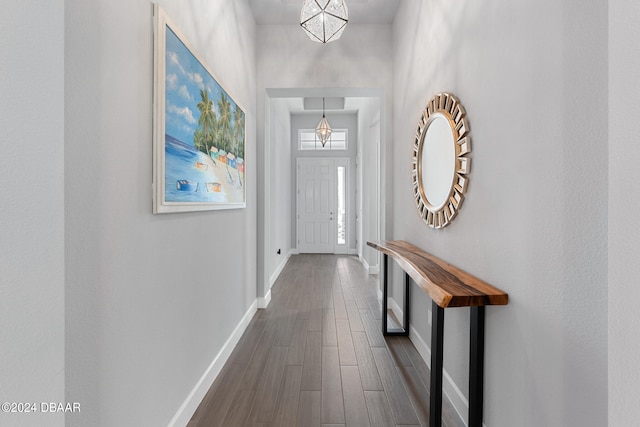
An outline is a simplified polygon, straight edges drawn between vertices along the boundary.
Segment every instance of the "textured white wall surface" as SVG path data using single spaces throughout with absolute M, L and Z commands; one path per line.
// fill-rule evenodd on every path
M 2 134 L 0 141 L 0 286 L 0 402 L 36 403 L 37 413 L 0 413 L 0 426 L 64 426 L 65 414 L 41 413 L 40 403 L 45 402 L 64 402 L 64 193 L 64 2 L 60 0 L 48 2 L 11 1 L 2 1 L 0 22 L 0 127 Z
M 628 426 L 637 424 L 640 417 L 640 407 L 637 403 L 638 385 L 640 381 L 640 341 L 637 334 L 640 329 L 640 287 L 638 281 L 640 266 L 638 259 L 640 236 L 640 172 L 636 164 L 640 151 L 636 129 L 640 112 L 640 86 L 637 79 L 640 74 L 640 46 L 637 42 L 640 38 L 640 3 L 630 0 L 609 0 L 609 213 L 609 360 L 609 426 Z
M 393 238 L 407 240 L 510 293 L 509 306 L 487 308 L 485 423 L 490 427 L 533 426 L 603 426 L 607 421 L 607 103 L 607 1 L 591 1 L 588 8 L 576 1 L 537 1 L 503 2 L 492 0 L 466 2 L 404 0 L 394 22 L 394 128 Z M 409 161 L 417 121 L 426 102 L 440 90 L 456 94 L 467 110 L 473 141 L 470 187 L 459 215 L 449 227 L 441 230 L 430 229 L 419 219 L 413 198 Z M 452 309 L 445 313 L 445 368 L 463 395 L 467 396 L 468 310 Z M 419 295 L 412 306 L 413 323 L 420 335 L 429 342 L 427 323 L 428 298 Z M 457 408 L 467 412 L 460 400 Z
M 368 246 L 366 241 L 376 241 L 380 239 L 379 221 L 380 207 L 380 196 L 379 191 L 381 171 L 376 166 L 380 163 L 379 144 L 381 137 L 381 119 L 380 102 L 376 99 L 370 98 L 361 100 L 361 105 L 358 115 L 360 170 L 362 177 L 362 182 L 359 190 L 362 196 L 362 213 L 358 216 L 362 222 L 362 238 L 360 255 L 371 269 L 379 268 L 379 252 Z
M 247 209 L 159 215 L 151 214 L 153 49 L 152 44 L 152 2 L 121 0 L 97 1 L 67 0 L 65 22 L 65 113 L 66 305 L 66 335 L 67 399 L 83 401 L 83 413 L 67 417 L 68 426 L 166 426 L 185 401 L 256 298 L 256 254 L 255 29 L 253 17 L 246 1 L 204 0 L 185 2 L 168 0 L 159 3 L 246 113 Z
M 292 247 L 291 227 L 292 219 L 290 206 L 295 197 L 295 177 L 291 176 L 292 170 L 290 166 L 292 157 L 290 146 L 291 125 L 290 114 L 284 99 L 272 99 L 271 104 L 272 111 L 270 115 L 273 119 L 271 129 L 271 149 L 268 154 L 268 160 L 270 168 L 269 180 L 270 190 L 271 210 L 268 223 L 272 229 L 270 247 L 268 254 L 269 260 L 268 264 L 269 280 L 272 276 L 281 267 Z M 279 248 L 281 253 L 277 253 Z

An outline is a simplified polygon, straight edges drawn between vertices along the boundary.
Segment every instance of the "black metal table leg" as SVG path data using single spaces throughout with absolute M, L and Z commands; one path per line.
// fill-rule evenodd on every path
M 482 427 L 483 411 L 483 391 L 484 357 L 484 339 L 485 317 L 485 306 L 471 307 L 470 330 L 470 354 L 469 377 L 469 427 Z
M 404 322 L 404 335 L 408 337 L 410 330 L 410 278 L 409 274 L 405 272 L 405 288 L 404 311 L 403 310 L 404 317 L 403 324 Z
M 383 278 L 383 284 L 382 307 L 382 331 L 383 335 L 387 335 L 387 313 L 388 309 L 387 305 L 388 293 L 388 255 L 383 253 L 383 271 L 384 269 Z
M 429 414 L 430 412 L 429 427 L 441 427 L 442 423 L 442 393 L 443 371 L 443 336 L 444 314 L 444 309 L 432 301 L 432 319 L 431 342 L 430 403 Z
M 409 336 L 409 330 L 410 290 L 410 277 L 408 273 L 405 273 L 405 295 L 403 316 L 404 322 L 404 326 L 403 328 L 388 330 L 388 321 L 387 317 L 388 309 L 388 255 L 383 253 L 383 284 L 382 307 L 382 332 L 384 336 Z

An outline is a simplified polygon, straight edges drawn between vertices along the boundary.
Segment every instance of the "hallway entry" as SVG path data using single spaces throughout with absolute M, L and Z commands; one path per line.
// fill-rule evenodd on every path
M 348 193 L 349 189 L 347 183 L 349 160 L 345 158 L 299 158 L 297 162 L 297 209 L 296 214 L 297 228 L 297 248 L 299 253 L 321 253 L 346 254 L 348 250 L 348 241 L 347 219 L 350 212 L 348 208 Z
M 293 255 L 272 289 L 272 300 L 268 307 L 257 312 L 222 370 L 190 421 L 187 427 L 317 427 L 326 426 L 357 427 L 392 427 L 411 426 L 428 427 L 429 369 L 408 337 L 383 337 L 381 330 L 381 305 L 377 297 L 378 277 L 368 274 L 356 256 L 314 255 Z M 445 398 L 443 420 L 448 427 L 460 427 L 464 425 Z

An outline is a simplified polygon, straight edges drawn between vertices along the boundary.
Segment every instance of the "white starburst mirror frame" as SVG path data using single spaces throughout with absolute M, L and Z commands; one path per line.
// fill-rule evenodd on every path
M 468 185 L 471 159 L 466 157 L 471 151 L 471 140 L 469 127 L 464 108 L 455 96 L 446 92 L 437 94 L 430 100 L 419 119 L 413 147 L 412 174 L 414 195 L 419 214 L 428 226 L 436 229 L 445 227 L 455 218 L 462 204 Z

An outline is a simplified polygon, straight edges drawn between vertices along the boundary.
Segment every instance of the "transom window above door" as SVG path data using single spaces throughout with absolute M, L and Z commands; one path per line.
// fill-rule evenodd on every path
M 299 140 L 298 149 L 302 151 L 312 150 L 323 151 L 347 150 L 348 133 L 347 129 L 333 129 L 333 130 L 325 146 L 323 147 L 318 137 L 316 136 L 315 129 L 298 129 Z

